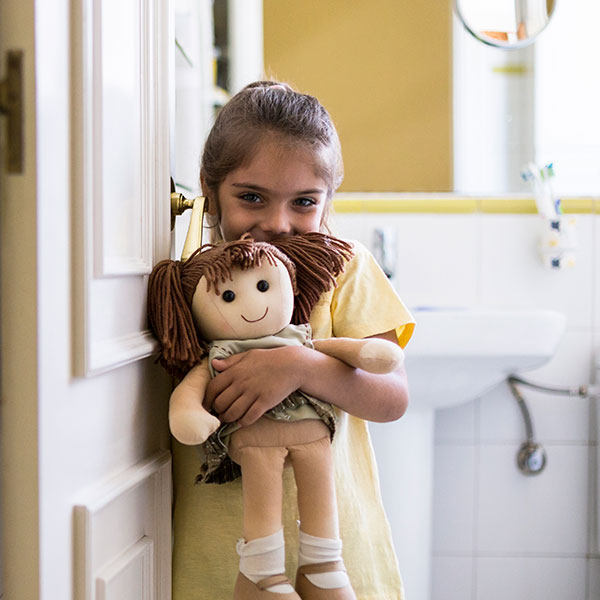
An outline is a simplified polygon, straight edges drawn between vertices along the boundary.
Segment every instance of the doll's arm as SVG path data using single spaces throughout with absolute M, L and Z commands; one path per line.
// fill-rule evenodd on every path
M 313 343 L 316 350 L 345 362 L 351 366 L 371 373 L 380 374 L 392 372 L 404 362 L 404 352 L 400 346 L 390 341 L 377 338 L 358 339 L 341 337 L 339 338 L 315 339 Z
M 203 401 L 210 376 L 206 357 L 202 362 L 191 369 L 185 377 L 177 386 L 171 395 L 169 409 L 169 423 L 171 432 L 176 439 L 183 444 L 192 445 L 203 443 L 221 424 L 218 418 L 210 414 L 203 406 Z

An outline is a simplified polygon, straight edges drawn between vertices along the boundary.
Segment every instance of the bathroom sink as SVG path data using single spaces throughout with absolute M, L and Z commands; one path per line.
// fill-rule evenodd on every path
M 565 329 L 566 317 L 560 313 L 548 310 L 511 310 L 471 308 L 432 308 L 418 307 L 411 310 L 417 322 L 415 332 L 406 350 L 406 363 L 410 392 L 409 408 L 405 415 L 395 423 L 369 423 L 369 429 L 378 464 L 382 497 L 392 532 L 393 543 L 402 571 L 407 597 L 429 599 L 431 575 L 432 501 L 435 410 L 470 402 L 501 382 L 510 374 L 539 367 L 552 358 Z
M 541 366 L 553 356 L 566 325 L 566 319 L 563 314 L 550 310 L 517 309 L 445 308 L 416 307 L 411 310 L 417 322 L 414 335 L 406 351 L 406 365 L 410 388 L 412 409 L 436 409 L 445 408 L 473 400 L 504 380 L 508 374 L 529 370 Z

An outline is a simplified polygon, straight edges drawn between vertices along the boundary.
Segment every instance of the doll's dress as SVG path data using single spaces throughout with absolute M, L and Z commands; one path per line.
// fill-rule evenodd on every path
M 228 456 L 228 451 L 230 436 L 241 427 L 236 423 L 224 424 L 203 443 L 198 447 L 201 463 L 200 471 L 196 478 L 196 483 L 226 483 L 241 476 L 241 468 Z M 240 340 L 215 340 L 210 344 L 208 358 L 210 376 L 214 377 L 216 373 L 212 366 L 212 359 L 223 359 L 238 353 L 257 348 L 266 349 L 284 346 L 302 345 L 313 349 L 310 324 L 289 325 L 276 334 L 259 338 Z M 335 412 L 331 404 L 322 401 L 300 390 L 295 390 L 277 405 L 265 413 L 266 418 L 290 422 L 308 419 L 321 419 L 327 426 L 333 440 L 336 419 Z

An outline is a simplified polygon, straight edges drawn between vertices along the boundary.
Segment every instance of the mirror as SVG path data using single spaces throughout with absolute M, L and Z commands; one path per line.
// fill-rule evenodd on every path
M 554 11 L 555 0 L 455 0 L 456 13 L 468 31 L 477 39 L 489 45 L 510 49 L 521 48 L 530 44 L 548 24 Z

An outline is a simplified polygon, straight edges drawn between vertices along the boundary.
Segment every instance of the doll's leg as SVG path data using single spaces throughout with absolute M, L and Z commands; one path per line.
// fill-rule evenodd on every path
M 230 448 L 230 456 L 241 466 L 242 472 L 243 505 L 244 509 L 243 530 L 244 538 L 237 543 L 237 551 L 240 557 L 240 570 L 234 592 L 234 600 L 280 598 L 284 600 L 300 600 L 285 576 L 285 546 L 282 525 L 282 476 L 287 450 L 286 446 L 253 445 L 275 442 L 268 436 L 268 424 L 259 423 L 233 434 Z
M 238 451 L 235 458 L 242 470 L 243 508 L 243 533 L 245 540 L 249 541 L 275 533 L 282 528 L 282 476 L 287 449 L 283 447 L 252 447 L 246 446 Z
M 355 596 L 345 570 L 342 558 L 342 544 L 339 534 L 331 444 L 328 435 L 313 443 L 290 448 L 290 456 L 294 470 L 298 491 L 298 502 L 301 521 L 299 535 L 299 566 L 296 582 L 296 589 L 303 599 L 355 600 Z
M 338 538 L 339 534 L 335 490 L 331 444 L 328 430 L 324 427 L 324 437 L 312 443 L 295 446 L 290 448 L 290 458 L 294 471 L 298 492 L 298 506 L 302 531 L 308 534 L 324 538 Z

